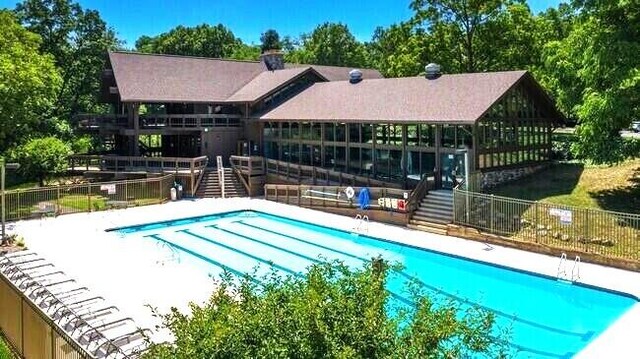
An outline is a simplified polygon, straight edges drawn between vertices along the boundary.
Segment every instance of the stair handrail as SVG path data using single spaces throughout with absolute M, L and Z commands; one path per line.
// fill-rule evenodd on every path
M 225 188 L 224 169 L 222 160 L 222 156 L 217 156 L 216 159 L 218 176 L 219 178 L 219 184 L 221 188 L 221 198 L 225 199 Z
M 193 187 L 192 192 L 192 197 L 195 197 L 198 189 L 202 181 L 202 177 L 203 178 L 206 171 L 206 167 L 201 169 L 197 179 Z
M 409 196 L 407 206 L 407 211 L 411 214 L 418 208 L 421 201 L 428 192 L 429 188 L 429 178 L 432 173 L 426 173 L 421 179 L 418 183 L 416 187 Z
M 232 163 L 231 166 L 232 166 L 232 170 L 233 172 L 243 185 L 249 196 L 251 196 L 251 191 L 250 186 L 243 176 L 242 171 L 239 169 Z

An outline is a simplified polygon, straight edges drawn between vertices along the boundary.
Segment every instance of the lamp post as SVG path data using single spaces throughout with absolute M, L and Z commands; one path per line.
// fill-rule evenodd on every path
M 5 210 L 6 206 L 5 201 L 5 175 L 6 169 L 12 169 L 14 170 L 19 168 L 21 166 L 17 163 L 5 163 L 4 158 L 0 158 L 0 176 L 1 208 L 1 236 L 2 234 L 1 244 L 5 244 L 6 239 L 5 224 Z

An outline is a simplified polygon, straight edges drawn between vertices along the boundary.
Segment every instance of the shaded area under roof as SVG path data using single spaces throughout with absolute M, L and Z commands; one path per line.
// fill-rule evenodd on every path
M 310 67 L 300 67 L 296 68 L 273 71 L 264 71 L 227 99 L 226 102 L 253 102 L 307 73 L 314 70 Z
M 316 83 L 298 95 L 261 116 L 261 120 L 318 121 L 382 121 L 415 122 L 472 123 L 481 118 L 487 110 L 526 75 L 530 77 L 526 71 L 501 72 L 444 75 L 432 81 L 422 77 L 379 79 L 364 80 L 354 85 L 347 81 Z
M 157 55 L 121 52 L 109 52 L 109 58 L 122 102 L 222 102 L 262 72 L 264 68 L 260 62 L 253 62 L 164 55 Z

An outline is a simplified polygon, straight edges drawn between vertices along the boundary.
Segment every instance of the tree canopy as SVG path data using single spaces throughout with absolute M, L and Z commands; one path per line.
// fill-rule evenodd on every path
M 301 42 L 298 47 L 287 53 L 286 59 L 290 62 L 323 65 L 343 66 L 354 67 L 365 67 L 367 63 L 366 49 L 364 45 L 357 40 L 345 24 L 328 22 L 318 26 L 309 34 L 302 35 Z
M 385 286 L 389 278 L 398 268 L 389 268 L 379 257 L 360 269 L 351 269 L 338 262 L 314 264 L 303 277 L 280 277 L 275 274 L 259 278 L 260 284 L 248 276 L 239 282 L 226 275 L 218 282 L 208 302 L 203 305 L 191 304 L 188 316 L 174 309 L 169 313 L 161 315 L 164 324 L 176 338 L 174 343 L 152 345 L 144 356 L 153 359 L 196 358 L 453 358 L 468 357 L 474 354 L 497 358 L 506 354 L 504 341 L 493 340 L 494 314 L 488 311 L 439 298 L 427 296 L 416 286 L 409 288 L 410 304 L 395 304 Z
M 167 32 L 154 37 L 144 36 L 138 39 L 135 45 L 137 51 L 151 53 L 180 55 L 219 58 L 230 58 L 241 44 L 240 40 L 236 38 L 232 31 L 221 24 L 213 26 L 207 24 L 204 24 L 193 27 L 178 26 Z
M 18 162 L 21 166 L 19 170 L 26 179 L 38 179 L 40 186 L 44 186 L 44 180 L 52 176 L 61 175 L 67 171 L 68 166 L 67 157 L 71 154 L 71 150 L 67 144 L 58 138 L 52 137 L 46 137 L 42 138 L 35 138 L 18 147 L 11 156 L 14 161 Z
M 0 10 L 0 69 L 0 153 L 21 143 L 24 139 L 40 131 L 40 127 L 47 121 L 47 114 L 51 114 L 61 83 L 61 77 L 54 63 L 53 57 L 39 53 L 41 41 L 39 36 L 28 31 L 20 25 L 11 12 Z
M 261 41 L 261 48 L 262 52 L 270 50 L 279 50 L 283 47 L 280 41 L 280 37 L 277 31 L 273 29 L 269 29 L 262 34 L 260 39 Z

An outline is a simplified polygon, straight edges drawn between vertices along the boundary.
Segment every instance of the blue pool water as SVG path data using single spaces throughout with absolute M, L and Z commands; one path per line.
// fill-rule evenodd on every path
M 396 300 L 402 301 L 408 296 L 405 289 L 407 280 L 416 279 L 430 292 L 444 298 L 457 298 L 496 312 L 497 327 L 510 328 L 510 343 L 518 358 L 571 358 L 636 303 L 637 299 L 624 295 L 580 285 L 571 284 L 540 276 L 392 243 L 366 236 L 359 235 L 257 212 L 242 211 L 230 213 L 171 221 L 116 229 L 128 239 L 152 240 L 179 250 L 181 260 L 197 266 L 212 274 L 220 273 L 224 269 L 240 275 L 258 269 L 258 276 L 271 270 L 271 266 L 285 274 L 300 274 L 311 264 L 324 259 L 337 259 L 357 268 L 380 254 L 387 261 L 401 263 L 404 267 L 402 273 L 389 281 L 388 288 Z

